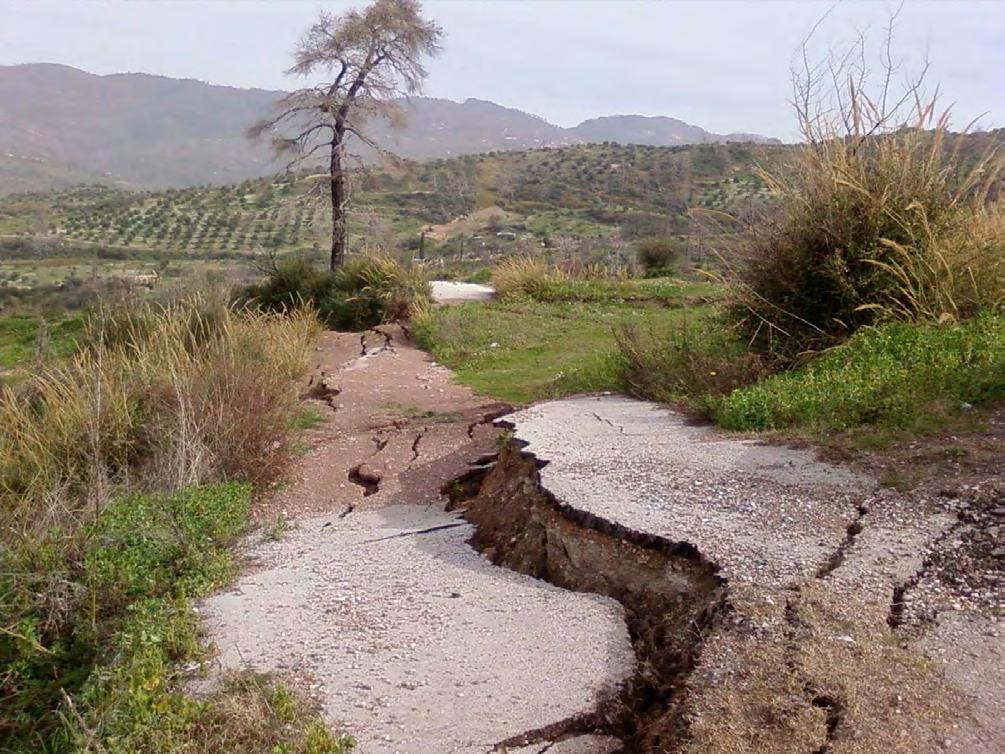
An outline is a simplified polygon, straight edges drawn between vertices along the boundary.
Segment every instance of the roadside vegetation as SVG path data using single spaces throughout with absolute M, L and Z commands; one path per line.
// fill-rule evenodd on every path
M 1000 157 L 994 139 L 978 154 L 970 137 L 948 132 L 948 116 L 920 97 L 903 98 L 897 107 L 884 112 L 873 102 L 893 101 L 892 95 L 870 99 L 856 89 L 842 94 L 846 117 L 819 116 L 805 105 L 798 115 L 807 141 L 784 170 L 758 173 L 770 192 L 770 210 L 749 223 L 715 272 L 683 279 L 669 276 L 681 253 L 675 238 L 638 239 L 634 245 L 636 264 L 617 269 L 581 263 L 549 265 L 542 255 L 513 256 L 495 265 L 491 278 L 501 300 L 488 306 L 435 310 L 420 320 L 419 341 L 475 389 L 518 403 L 576 392 L 627 389 L 640 396 L 685 407 L 732 430 L 785 430 L 810 435 L 863 428 L 910 436 L 972 421 L 982 405 L 1005 397 L 1005 210 Z
M 504 292 L 499 301 L 431 308 L 416 319 L 414 331 L 417 342 L 437 359 L 453 369 L 461 381 L 480 392 L 520 405 L 537 399 L 581 393 L 625 389 L 627 385 L 615 333 L 627 327 L 661 331 L 687 317 L 698 321 L 709 313 L 711 308 L 693 302 L 698 290 L 710 298 L 716 294 L 713 287 L 702 284 L 693 285 L 671 280 L 609 279 L 563 272 L 520 258 L 498 267 L 494 279 Z M 693 306 L 683 308 L 689 300 Z
M 322 322 L 331 328 L 349 331 L 361 330 L 384 323 L 408 320 L 418 315 L 429 303 L 428 279 L 419 267 L 409 268 L 389 256 L 367 254 L 350 257 L 336 270 L 330 271 L 302 258 L 279 262 L 264 281 L 247 287 L 239 295 L 239 300 L 271 312 L 292 311 L 306 307 L 315 312 Z
M 314 754 L 348 751 L 352 743 L 329 732 L 309 706 L 278 681 L 246 675 L 228 677 L 211 693 L 194 697 L 184 689 L 191 672 L 206 655 L 192 600 L 228 582 L 238 566 L 229 548 L 244 531 L 253 490 L 271 482 L 283 467 L 298 403 L 293 381 L 302 374 L 320 327 L 309 310 L 284 316 L 233 309 L 220 299 L 189 298 L 164 307 L 139 306 L 95 312 L 74 356 L 39 366 L 17 389 L 0 388 L 0 507 L 5 523 L 0 535 L 0 749 L 16 752 L 242 752 L 251 750 Z
M 493 268 L 490 280 L 498 295 L 505 299 L 526 297 L 542 303 L 563 302 L 604 302 L 643 303 L 668 306 L 699 303 L 706 303 L 719 295 L 721 289 L 712 282 L 686 281 L 668 275 L 664 277 L 637 277 L 637 270 L 627 266 L 619 269 L 615 275 L 603 266 L 595 264 L 567 264 L 563 266 L 549 265 L 540 259 L 525 255 L 506 258 Z
M 935 431 L 975 406 L 1005 395 L 1005 206 L 1001 198 L 1001 158 L 996 142 L 980 156 L 967 152 L 968 138 L 948 132 L 949 114 L 920 96 L 920 81 L 900 100 L 885 88 L 872 98 L 863 93 L 867 71 L 845 70 L 850 89 L 833 92 L 834 102 L 815 89 L 821 79 L 810 72 L 796 84 L 801 97 L 797 112 L 806 142 L 787 171 L 761 174 L 773 194 L 772 211 L 750 225 L 718 277 L 726 289 L 723 305 L 701 329 L 676 323 L 662 332 L 626 328 L 619 335 L 628 383 L 641 396 L 685 404 L 726 427 L 739 430 L 796 429 L 813 433 L 865 426 L 910 432 Z
M 85 326 L 84 316 L 79 315 L 53 318 L 49 320 L 41 316 L 17 315 L 9 317 L 0 318 L 0 370 L 19 368 L 34 362 L 39 363 L 47 361 L 50 357 L 61 358 L 69 357 L 76 351 Z

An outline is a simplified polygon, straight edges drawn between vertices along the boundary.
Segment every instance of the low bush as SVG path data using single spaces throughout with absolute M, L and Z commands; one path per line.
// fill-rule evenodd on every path
M 419 268 L 408 269 L 388 256 L 358 256 L 349 258 L 334 274 L 333 284 L 318 302 L 318 310 L 328 323 L 339 329 L 357 330 L 387 322 L 407 321 L 422 311 L 429 302 L 428 280 Z
M 635 243 L 637 261 L 641 265 L 647 276 L 670 276 L 674 274 L 676 265 L 681 255 L 680 243 L 673 239 L 655 237 L 640 240 Z
M 892 323 L 859 331 L 850 341 L 829 351 L 799 369 L 770 377 L 755 385 L 740 389 L 715 402 L 713 411 L 716 422 L 727 428 L 741 430 L 765 430 L 792 427 L 837 430 L 863 425 L 916 430 L 938 427 L 947 417 L 960 412 L 960 406 L 1005 396 L 1005 315 L 986 314 L 959 325 Z
M 335 272 L 321 270 L 305 259 L 297 259 L 280 263 L 265 282 L 251 286 L 239 293 L 238 301 L 256 304 L 267 311 L 288 311 L 307 305 L 314 307 L 323 322 L 334 329 L 355 331 L 389 322 L 406 321 L 422 311 L 429 301 L 428 282 L 421 270 L 406 268 L 390 257 L 366 255 L 351 257 Z
M 728 394 L 737 388 L 754 383 L 764 371 L 760 358 L 747 351 L 732 331 L 725 327 L 721 317 L 682 317 L 658 327 L 629 324 L 618 329 L 617 339 L 622 361 L 623 376 L 631 391 L 640 397 L 667 403 L 677 403 L 703 414 L 711 412 L 714 398 Z

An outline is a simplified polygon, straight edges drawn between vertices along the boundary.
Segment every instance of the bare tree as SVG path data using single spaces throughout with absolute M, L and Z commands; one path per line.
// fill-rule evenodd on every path
M 379 146 L 366 134 L 365 123 L 380 116 L 397 125 L 401 120 L 400 99 L 419 92 L 427 73 L 422 60 L 439 52 L 442 31 L 436 23 L 423 19 L 418 0 L 378 0 L 362 10 L 353 9 L 338 15 L 321 11 L 317 21 L 305 32 L 298 45 L 293 66 L 286 73 L 306 78 L 321 74 L 327 80 L 287 94 L 277 103 L 276 115 L 257 123 L 248 130 L 252 138 L 270 137 L 276 154 L 289 156 L 287 171 L 310 161 L 317 154 L 327 152 L 328 164 L 322 182 L 329 184 L 332 223 L 330 267 L 334 270 L 344 262 L 347 242 L 347 139 L 351 136 L 379 152 Z

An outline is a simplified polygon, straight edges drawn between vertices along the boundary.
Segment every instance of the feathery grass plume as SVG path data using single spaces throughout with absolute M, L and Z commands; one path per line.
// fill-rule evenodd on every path
M 751 227 L 739 259 L 726 276 L 734 291 L 730 312 L 753 349 L 784 364 L 841 342 L 861 327 L 888 319 L 959 321 L 984 310 L 1001 309 L 1005 295 L 1005 216 L 1001 196 L 1001 159 L 996 143 L 979 156 L 964 152 L 962 136 L 949 131 L 950 109 L 938 109 L 938 95 L 924 96 L 924 73 L 899 94 L 890 84 L 896 69 L 889 52 L 892 24 L 888 31 L 883 80 L 872 89 L 862 39 L 848 55 L 813 66 L 804 60 L 804 70 L 795 76 L 795 109 L 805 143 L 788 170 L 761 175 L 775 197 L 773 212 Z

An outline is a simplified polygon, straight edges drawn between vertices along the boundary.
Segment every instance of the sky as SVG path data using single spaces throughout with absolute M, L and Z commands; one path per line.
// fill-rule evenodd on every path
M 673 116 L 716 132 L 746 131 L 794 139 L 790 76 L 796 49 L 815 24 L 824 17 L 810 40 L 811 54 L 821 57 L 830 49 L 843 50 L 862 32 L 870 42 L 870 54 L 878 54 L 887 18 L 898 5 L 886 2 L 774 2 L 677 2 L 650 0 L 426 0 L 423 10 L 445 30 L 444 52 L 432 62 L 424 94 L 458 100 L 474 97 L 525 110 L 565 127 L 599 115 L 634 113 Z M 334 11 L 362 3 L 307 0 L 0 0 L 0 64 L 53 61 L 97 73 L 144 72 L 242 87 L 293 88 L 298 82 L 284 75 L 297 39 L 322 7 Z M 918 70 L 926 58 L 930 63 L 929 81 L 939 83 L 945 105 L 954 104 L 955 123 L 960 126 L 983 114 L 982 127 L 1005 126 L 1005 1 L 906 1 L 899 15 L 894 46 L 902 77 Z

